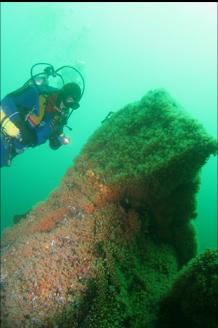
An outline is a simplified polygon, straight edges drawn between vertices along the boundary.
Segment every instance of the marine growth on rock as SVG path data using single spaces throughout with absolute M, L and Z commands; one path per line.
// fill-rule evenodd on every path
M 175 295 L 178 305 L 180 301 L 180 288 L 186 286 L 195 286 L 185 273 L 184 283 L 180 274 L 186 264 L 196 256 L 196 246 L 195 233 L 192 223 L 197 211 L 195 199 L 199 186 L 200 170 L 210 156 L 217 154 L 217 143 L 209 136 L 201 125 L 192 118 L 163 90 L 149 91 L 139 102 L 130 104 L 108 116 L 90 138 L 73 165 L 66 173 L 60 186 L 51 195 L 48 200 L 34 208 L 13 227 L 7 230 L 1 239 L 1 328 L 43 327 L 118 328 L 124 327 L 139 328 L 155 328 L 161 318 L 165 318 L 170 315 L 171 303 L 163 308 L 163 302 L 176 287 Z M 211 284 L 209 280 L 201 278 L 198 284 Z M 202 301 L 205 305 L 210 294 L 204 293 L 206 300 Z M 193 288 L 193 293 L 197 294 L 198 287 Z M 178 312 L 182 315 L 191 309 Z M 173 285 L 178 278 L 178 287 Z M 190 302 L 191 298 L 187 297 L 185 301 Z M 199 321 L 195 318 L 196 328 Z

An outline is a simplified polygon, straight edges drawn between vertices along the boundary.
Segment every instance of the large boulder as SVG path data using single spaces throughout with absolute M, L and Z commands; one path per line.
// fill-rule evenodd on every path
M 70 327 L 93 328 L 140 327 L 153 328 L 157 322 L 161 302 L 168 293 L 181 267 L 196 255 L 195 233 L 191 222 L 196 216 L 196 208 L 195 197 L 199 187 L 199 172 L 211 154 L 217 154 L 217 143 L 207 134 L 202 126 L 193 119 L 163 90 L 156 90 L 150 92 L 138 102 L 131 104 L 107 117 L 92 136 L 72 166 L 65 175 L 60 187 L 51 194 L 48 200 L 34 208 L 25 218 L 12 228 L 8 229 L 2 238 L 1 307 L 2 311 L 1 320 L 3 328 L 20 327 Z

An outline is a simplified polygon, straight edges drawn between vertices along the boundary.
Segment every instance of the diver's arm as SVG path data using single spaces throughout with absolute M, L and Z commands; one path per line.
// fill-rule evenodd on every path
M 50 137 L 52 135 L 53 131 L 53 127 L 51 123 L 52 122 L 48 122 L 42 121 L 40 125 L 35 129 L 36 133 L 37 145 L 45 143 Z
M 38 145 L 44 143 L 48 140 L 49 140 L 49 144 L 52 149 L 57 149 L 62 145 L 69 143 L 69 139 L 64 136 L 63 131 L 63 125 L 57 124 L 57 122 L 54 114 L 46 113 L 44 119 L 39 126 L 35 129 L 37 138 L 37 143 Z

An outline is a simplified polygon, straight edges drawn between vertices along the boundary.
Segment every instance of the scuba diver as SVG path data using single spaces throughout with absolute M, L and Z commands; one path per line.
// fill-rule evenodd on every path
M 63 66 L 56 70 L 52 65 L 45 63 L 36 63 L 31 70 L 31 78 L 19 89 L 9 94 L 1 101 L 0 110 L 1 140 L 1 148 L 0 167 L 6 166 L 10 166 L 13 158 L 30 147 L 35 147 L 44 143 L 49 140 L 50 149 L 57 150 L 60 146 L 69 144 L 70 140 L 63 132 L 65 126 L 72 130 L 67 124 L 69 118 L 73 111 L 77 109 L 85 88 L 84 79 L 80 72 L 75 68 L 71 66 Z M 61 73 L 62 68 L 69 68 L 74 70 L 81 78 L 83 86 L 82 91 L 78 83 L 73 82 L 65 83 Z M 62 87 L 60 88 L 49 86 L 49 79 L 59 77 L 62 83 Z M 33 76 L 33 69 L 39 65 L 47 65 L 43 72 Z

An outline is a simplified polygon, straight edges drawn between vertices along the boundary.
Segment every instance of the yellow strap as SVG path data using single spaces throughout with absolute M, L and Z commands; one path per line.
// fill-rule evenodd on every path
M 41 95 L 39 97 L 39 115 L 31 114 L 28 116 L 28 119 L 30 119 L 31 123 L 35 125 L 39 125 L 42 120 L 45 113 L 46 101 L 46 100 L 45 96 Z

